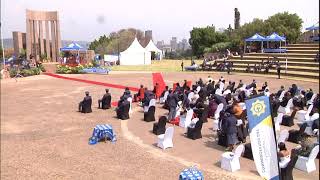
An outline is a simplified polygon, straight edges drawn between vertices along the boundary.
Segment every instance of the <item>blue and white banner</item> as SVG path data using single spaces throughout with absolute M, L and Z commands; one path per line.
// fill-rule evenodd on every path
M 275 139 L 271 114 L 269 99 L 267 96 L 260 96 L 245 101 L 249 123 L 250 137 L 251 144 L 253 156 L 256 168 L 261 177 L 268 180 L 278 180 L 280 179 L 279 175 L 277 151 L 277 145 Z

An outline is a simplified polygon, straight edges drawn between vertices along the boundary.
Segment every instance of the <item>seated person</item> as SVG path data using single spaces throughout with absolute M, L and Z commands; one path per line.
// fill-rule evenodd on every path
M 90 95 L 89 97 L 89 92 L 87 91 L 86 90 L 85 95 L 86 95 L 83 100 L 83 102 L 82 100 L 79 104 L 79 112 L 86 113 L 91 113 L 92 111 L 91 107 L 92 103 L 92 99 Z
M 106 91 L 106 95 L 105 93 L 104 95 L 101 100 L 100 98 L 98 101 L 98 107 L 104 109 L 109 109 L 111 106 L 111 94 L 109 93 L 109 89 L 104 90 Z
M 128 99 L 128 96 L 122 96 L 120 100 L 118 102 L 118 107 L 116 109 L 117 118 L 119 119 L 126 120 L 124 119 L 129 119 L 129 115 L 130 103 L 127 99 Z
M 280 142 L 278 145 L 279 150 L 278 155 L 279 159 L 280 157 L 279 167 L 281 168 L 285 168 L 290 161 L 290 152 L 288 151 L 284 142 Z
M 134 101 L 137 102 L 138 101 L 143 102 L 144 98 L 144 92 L 145 90 L 142 84 L 141 86 L 140 84 L 140 88 L 137 94 L 134 94 Z

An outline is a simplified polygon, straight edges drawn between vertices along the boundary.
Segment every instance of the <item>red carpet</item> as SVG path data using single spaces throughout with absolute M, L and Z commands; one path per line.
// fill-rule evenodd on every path
M 105 86 L 113 88 L 123 89 L 123 90 L 128 86 L 125 86 L 114 84 L 100 82 L 88 80 L 80 79 L 76 78 L 66 77 L 51 73 L 43 73 L 46 75 L 57 78 L 63 79 L 76 81 L 86 83 L 97 85 Z M 140 89 L 133 87 L 127 87 L 132 91 L 137 91 Z M 117 107 L 118 103 L 117 101 L 111 103 L 113 107 L 114 106 Z
M 115 84 L 106 83 L 94 81 L 81 79 L 68 77 L 61 76 L 56 74 L 48 73 L 43 73 L 46 75 L 51 76 L 56 78 L 60 78 L 63 79 L 76 81 L 86 83 L 97 85 L 105 86 L 113 88 L 123 89 L 123 90 L 128 86 L 126 86 Z M 136 91 L 136 92 L 140 89 L 133 87 L 128 87 L 131 91 Z
M 153 85 L 154 87 L 157 82 L 159 86 L 159 89 L 157 93 L 156 93 L 158 98 L 159 97 L 160 97 L 161 94 L 165 88 L 166 85 L 164 81 L 163 77 L 161 73 L 152 73 L 153 79 Z

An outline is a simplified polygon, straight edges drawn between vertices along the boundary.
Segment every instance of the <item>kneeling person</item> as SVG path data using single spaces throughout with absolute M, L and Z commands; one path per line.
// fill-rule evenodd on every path
M 86 113 L 91 113 L 92 111 L 91 107 L 92 103 L 92 99 L 90 95 L 89 97 L 89 92 L 87 91 L 86 90 L 85 95 L 86 95 L 83 100 L 83 102 L 82 100 L 79 104 L 79 112 Z
M 109 109 L 111 106 L 111 94 L 109 93 L 109 89 L 104 90 L 106 91 L 106 95 L 105 93 L 104 95 L 101 100 L 100 98 L 98 101 L 98 107 L 102 109 Z

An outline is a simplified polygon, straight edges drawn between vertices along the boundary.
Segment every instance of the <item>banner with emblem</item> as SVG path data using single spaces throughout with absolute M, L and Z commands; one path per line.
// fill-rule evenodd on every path
M 247 113 L 249 125 L 250 137 L 252 151 L 255 164 L 258 172 L 263 179 L 272 180 L 280 180 L 279 173 L 278 161 L 277 152 L 277 144 L 275 139 L 275 135 L 273 127 L 269 97 L 265 96 L 259 96 L 251 99 L 246 100 L 245 102 Z

